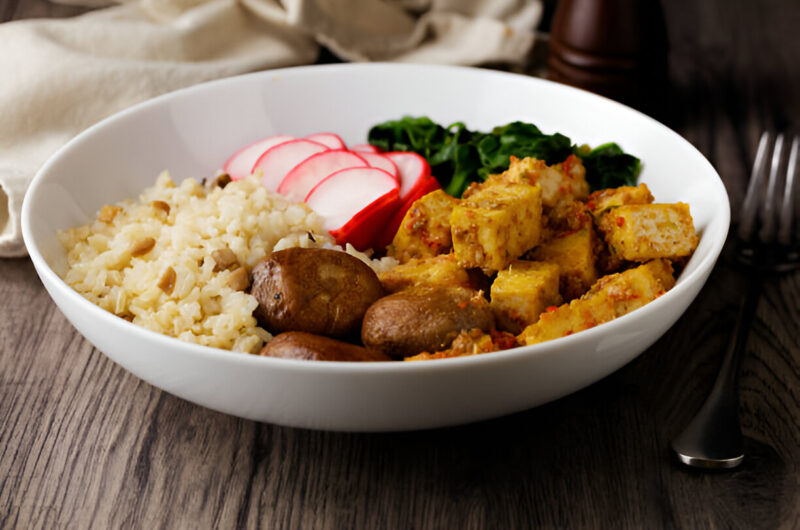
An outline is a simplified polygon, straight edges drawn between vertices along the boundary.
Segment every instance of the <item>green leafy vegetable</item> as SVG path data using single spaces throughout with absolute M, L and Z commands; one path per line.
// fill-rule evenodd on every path
M 617 144 L 612 142 L 604 144 L 592 149 L 587 146 L 576 147 L 575 154 L 581 158 L 586 169 L 587 179 L 593 189 L 600 189 L 617 187 L 623 185 L 635 185 L 641 166 L 639 159 L 623 151 Z M 591 174 L 592 180 L 589 180 Z
M 586 177 L 591 189 L 597 189 L 635 184 L 641 164 L 637 158 L 625 153 L 614 143 L 604 144 L 594 149 L 573 145 L 569 138 L 559 133 L 548 135 L 543 133 L 535 125 L 517 121 L 495 128 L 489 133 L 469 131 L 463 123 L 457 122 L 445 128 L 426 117 L 406 117 L 376 125 L 369 131 L 368 142 L 385 151 L 414 151 L 427 159 L 434 174 L 447 193 L 459 197 L 470 182 L 485 180 L 489 174 L 502 172 L 508 168 L 511 155 L 519 158 L 532 157 L 541 159 L 550 165 L 562 162 L 572 153 L 582 158 L 587 171 Z

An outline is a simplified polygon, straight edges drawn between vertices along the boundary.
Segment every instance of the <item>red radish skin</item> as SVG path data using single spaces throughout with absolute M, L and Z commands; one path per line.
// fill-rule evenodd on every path
M 266 151 L 257 161 L 252 169 L 252 174 L 261 171 L 261 183 L 270 191 L 276 191 L 286 175 L 296 166 L 311 156 L 330 149 L 326 146 L 310 140 L 302 139 L 296 139 L 279 144 Z
M 346 149 L 346 145 L 340 136 L 334 133 L 325 132 L 323 133 L 318 133 L 306 136 L 305 139 L 317 142 L 327 146 L 331 149 Z
M 400 181 L 399 169 L 396 164 L 389 158 L 379 153 L 365 152 L 358 152 L 359 155 L 363 157 L 370 166 L 383 169 L 395 177 L 399 184 Z
M 359 250 L 367 249 L 385 223 L 396 210 L 399 204 L 398 184 L 390 174 L 378 168 L 368 167 L 359 167 L 343 169 L 332 174 L 320 182 L 309 194 L 306 200 L 307 205 L 323 218 L 323 225 L 336 239 L 339 244 L 350 243 Z
M 370 144 L 366 143 L 367 144 L 359 144 L 355 145 L 350 148 L 351 151 L 363 152 L 376 153 L 381 153 L 380 149 Z
M 417 200 L 430 192 L 441 189 L 441 185 L 435 177 L 431 175 L 427 175 L 422 181 L 406 199 L 409 207 Z
M 369 164 L 361 155 L 345 150 L 338 149 L 319 152 L 309 157 L 289 171 L 277 189 L 278 193 L 293 201 L 300 202 L 306 199 L 312 189 L 325 178 L 337 171 L 351 167 L 365 167 Z
M 223 169 L 233 180 L 238 180 L 250 174 L 254 165 L 261 155 L 271 148 L 281 143 L 296 139 L 288 135 L 274 135 L 259 140 L 245 146 L 234 153 L 224 164 Z
M 415 201 L 427 194 L 436 190 L 441 189 L 441 185 L 436 178 L 432 176 L 427 176 L 420 185 L 416 187 L 415 192 L 407 197 L 385 225 L 385 228 L 379 231 L 372 245 L 373 249 L 381 249 L 387 247 L 392 241 L 399 228 L 406 213 L 412 206 Z
M 405 202 L 414 192 L 415 187 L 422 185 L 424 179 L 430 176 L 430 167 L 427 161 L 421 156 L 412 152 L 390 152 L 383 154 L 393 161 L 398 168 L 400 176 L 400 188 L 399 192 L 401 201 Z
M 400 202 L 397 190 L 392 190 L 391 192 L 382 196 L 359 212 L 341 228 L 329 232 L 336 239 L 337 243 L 343 246 L 348 242 L 358 250 L 364 251 L 372 247 L 372 243 L 380 229 L 396 209 Z

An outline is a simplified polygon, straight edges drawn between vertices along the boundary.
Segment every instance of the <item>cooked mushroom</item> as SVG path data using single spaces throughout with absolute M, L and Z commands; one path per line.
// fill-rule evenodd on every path
M 228 280 L 228 286 L 233 289 L 237 291 L 242 291 L 248 288 L 250 284 L 249 277 L 247 270 L 243 267 L 239 267 L 234 270 L 231 273 Z
M 155 245 L 155 239 L 151 237 L 147 237 L 140 240 L 133 244 L 130 250 L 131 256 L 136 257 L 144 255 L 148 253 Z
M 175 286 L 176 274 L 172 267 L 168 267 L 162 276 L 157 285 L 161 290 L 167 294 L 171 294 Z
M 215 262 L 214 272 L 218 272 L 224 270 L 233 268 L 239 265 L 238 259 L 235 253 L 227 247 L 226 247 L 213 251 L 211 255 Z
M 169 214 L 170 210 L 170 206 L 167 202 L 159 200 L 155 200 L 150 204 L 155 208 L 161 210 L 166 214 Z

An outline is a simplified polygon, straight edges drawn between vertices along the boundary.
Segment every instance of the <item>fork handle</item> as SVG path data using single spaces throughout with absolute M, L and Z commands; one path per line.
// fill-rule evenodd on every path
M 739 367 L 756 312 L 762 286 L 762 273 L 756 270 L 747 280 L 747 292 L 741 302 L 733 332 L 728 343 L 717 378 L 709 395 L 703 405 L 681 434 L 672 443 L 672 447 L 680 462 L 689 466 L 707 469 L 720 469 L 736 467 L 743 459 L 743 443 L 738 412 L 738 402 L 736 390 Z
M 711 392 L 713 396 L 716 391 L 724 391 L 731 394 L 736 390 L 737 376 L 751 327 L 755 317 L 763 285 L 763 276 L 760 271 L 754 270 L 747 280 L 747 288 L 746 293 L 740 304 L 733 332 L 729 340 L 719 373 Z

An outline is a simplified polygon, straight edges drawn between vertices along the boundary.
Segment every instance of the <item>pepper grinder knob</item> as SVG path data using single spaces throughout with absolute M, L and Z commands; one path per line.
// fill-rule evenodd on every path
M 640 108 L 645 107 L 647 102 L 657 100 L 666 86 L 668 41 L 663 12 L 659 0 L 559 0 L 552 23 L 547 64 L 550 79 L 589 90 Z

